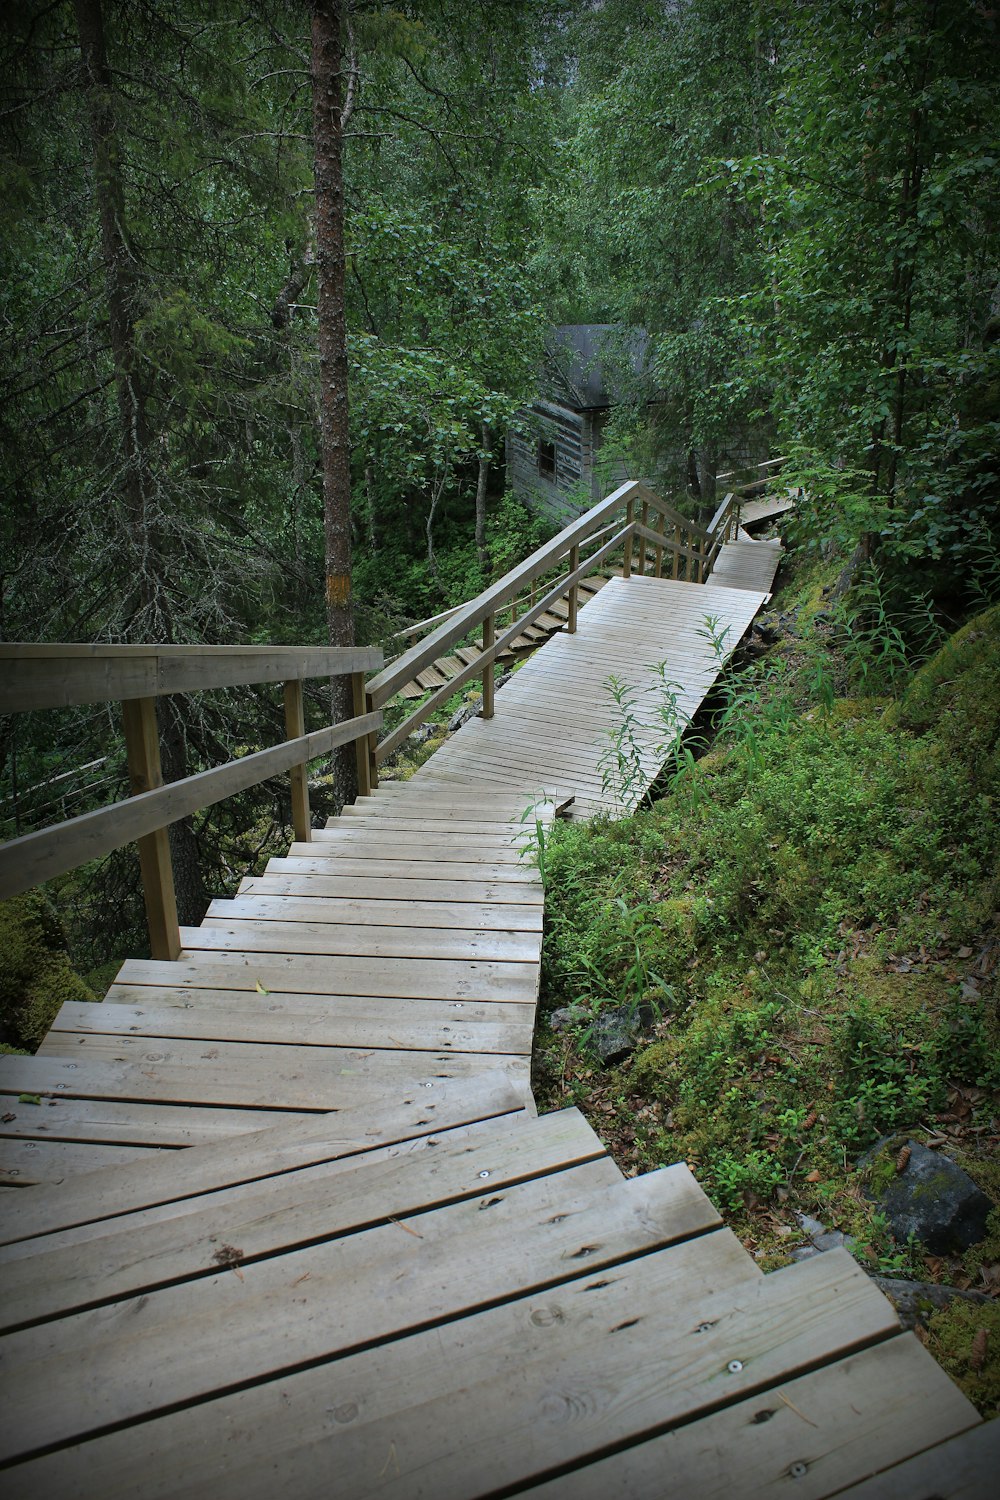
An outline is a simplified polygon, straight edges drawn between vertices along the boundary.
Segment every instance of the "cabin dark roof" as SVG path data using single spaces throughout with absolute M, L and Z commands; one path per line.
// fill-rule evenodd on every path
M 556 326 L 547 339 L 547 368 L 553 383 L 554 393 L 578 410 L 605 408 L 624 398 L 637 378 L 645 373 L 650 339 L 645 330 L 610 324 L 581 324 Z

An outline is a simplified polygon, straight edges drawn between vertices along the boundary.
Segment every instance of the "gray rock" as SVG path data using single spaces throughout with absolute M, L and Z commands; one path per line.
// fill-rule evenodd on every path
M 437 735 L 441 734 L 443 726 L 439 723 L 429 722 L 423 725 L 418 726 L 408 738 L 409 742 L 418 746 L 424 744 Z
M 590 1047 L 604 1067 L 610 1067 L 626 1060 L 635 1050 L 639 1027 L 637 1018 L 632 1011 L 623 1006 L 600 1011 L 593 1025 L 590 1040 Z
M 933 1312 L 946 1307 L 955 1299 L 981 1304 L 990 1303 L 993 1299 L 986 1294 L 931 1283 L 915 1282 L 872 1274 L 871 1279 L 890 1300 L 896 1309 L 901 1325 L 911 1331 L 918 1323 L 924 1325 Z
M 885 1215 L 896 1241 L 904 1243 L 912 1236 L 935 1253 L 963 1252 L 984 1238 L 987 1232 L 987 1218 L 994 1205 L 963 1170 L 947 1157 L 930 1150 L 917 1141 L 907 1140 L 911 1155 L 905 1169 L 885 1182 L 879 1169 L 898 1155 L 901 1143 L 897 1140 L 882 1140 L 858 1163 L 868 1195 Z
M 555 1031 L 560 1031 L 581 1023 L 588 1019 L 589 1013 L 585 1007 L 578 1005 L 572 1005 L 554 1010 L 548 1018 L 550 1027 Z
M 796 1213 L 801 1229 L 809 1236 L 809 1244 L 797 1247 L 791 1253 L 790 1259 L 797 1261 L 808 1259 L 815 1255 L 832 1249 L 844 1247 L 850 1250 L 855 1242 L 852 1237 L 836 1229 L 828 1229 L 821 1222 L 802 1213 Z
M 463 726 L 467 720 L 479 713 L 481 706 L 481 697 L 463 704 L 452 716 L 448 723 L 448 733 L 453 733 Z

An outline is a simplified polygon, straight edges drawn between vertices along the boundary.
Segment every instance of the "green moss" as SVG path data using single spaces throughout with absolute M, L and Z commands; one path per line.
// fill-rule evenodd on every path
M 94 1001 L 95 995 L 71 967 L 60 922 L 52 906 L 41 892 L 33 891 L 0 903 L 0 951 L 3 955 L 3 965 L 0 971 L 0 1037 L 9 1044 L 34 1050 L 43 1039 L 62 1004 L 71 1001 Z
M 918 734 L 931 733 L 945 754 L 957 757 L 971 772 L 976 783 L 988 791 L 1000 781 L 1000 698 L 996 687 L 1000 670 L 1000 604 L 971 620 L 919 669 L 898 706 L 888 712 L 887 721 Z
M 985 1416 L 996 1416 L 1000 1411 L 1000 1305 L 973 1303 L 956 1298 L 950 1306 L 935 1313 L 929 1320 L 927 1346 L 980 1412 Z M 985 1355 L 979 1370 L 972 1368 L 976 1362 L 974 1345 L 980 1330 L 986 1330 Z

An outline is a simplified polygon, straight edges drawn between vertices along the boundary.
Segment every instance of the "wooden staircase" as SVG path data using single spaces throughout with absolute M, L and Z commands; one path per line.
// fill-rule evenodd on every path
M 561 632 L 505 687 L 502 715 L 468 722 L 409 781 L 379 786 L 210 909 L 201 928 L 184 930 L 178 959 L 127 960 L 103 1005 L 65 1005 L 37 1057 L 0 1057 L 1 1161 L 9 1185 L 2 1190 L 0 1375 L 5 1401 L 0 1453 L 11 1494 L 27 1500 L 268 1500 L 483 1499 L 525 1494 L 552 1500 L 716 1500 L 848 1496 L 855 1500 L 987 1500 L 1000 1467 L 1000 1422 L 984 1424 L 850 1256 L 838 1250 L 764 1276 L 682 1163 L 627 1181 L 576 1109 L 536 1116 L 530 1088 L 531 1039 L 539 984 L 543 891 L 529 848 L 557 813 L 622 810 L 657 774 L 652 750 L 626 800 L 605 787 L 600 765 L 611 713 L 601 686 L 612 669 L 637 686 L 666 654 L 684 681 L 683 713 L 693 713 L 722 665 L 697 625 L 706 613 L 730 625 L 731 652 L 767 593 L 737 586 L 746 551 L 727 562 L 723 546 L 717 584 L 646 576 L 612 579 L 572 633 Z
M 399 696 L 408 700 L 418 699 L 426 692 L 443 686 L 450 682 L 467 666 L 476 664 L 484 654 L 484 642 L 480 638 L 437 658 L 401 688 Z M 525 658 L 568 624 L 569 606 L 565 600 L 557 600 L 526 629 L 496 658 L 502 669 L 506 669 Z M 579 594 L 580 609 L 598 593 L 608 579 L 602 575 L 595 575 L 581 583 Z

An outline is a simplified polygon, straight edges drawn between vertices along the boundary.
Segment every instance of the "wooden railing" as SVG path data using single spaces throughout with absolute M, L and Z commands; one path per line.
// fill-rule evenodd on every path
M 580 583 L 621 552 L 623 577 L 647 572 L 663 578 L 669 561 L 669 577 L 697 582 L 707 581 L 723 544 L 739 525 L 739 497 L 728 493 L 706 528 L 686 518 L 641 481 L 628 481 L 473 599 L 422 624 L 436 627 L 405 651 L 367 684 L 367 706 L 376 711 L 438 658 L 474 633 L 482 633 L 482 653 L 423 701 L 375 747 L 374 760 L 378 766 L 466 682 L 481 675 L 483 684 L 482 717 L 494 716 L 494 669 L 497 658 L 541 615 L 564 598 L 567 602 L 567 631 L 576 631 Z
M 175 959 L 181 948 L 167 830 L 170 824 L 273 776 L 290 771 L 293 827 L 300 842 L 310 839 L 307 762 L 344 744 L 355 744 L 360 792 L 370 791 L 373 777 L 375 737 L 383 719 L 379 710 L 365 707 L 365 674 L 383 665 L 381 650 L 371 648 L 48 645 L 0 644 L 0 714 L 105 702 L 121 702 L 131 797 L 0 845 L 0 898 L 9 897 L 137 841 L 153 957 Z M 157 696 L 253 684 L 283 683 L 286 739 L 274 746 L 166 785 L 162 783 L 156 709 Z M 355 717 L 307 734 L 304 727 L 303 680 L 351 675 Z

